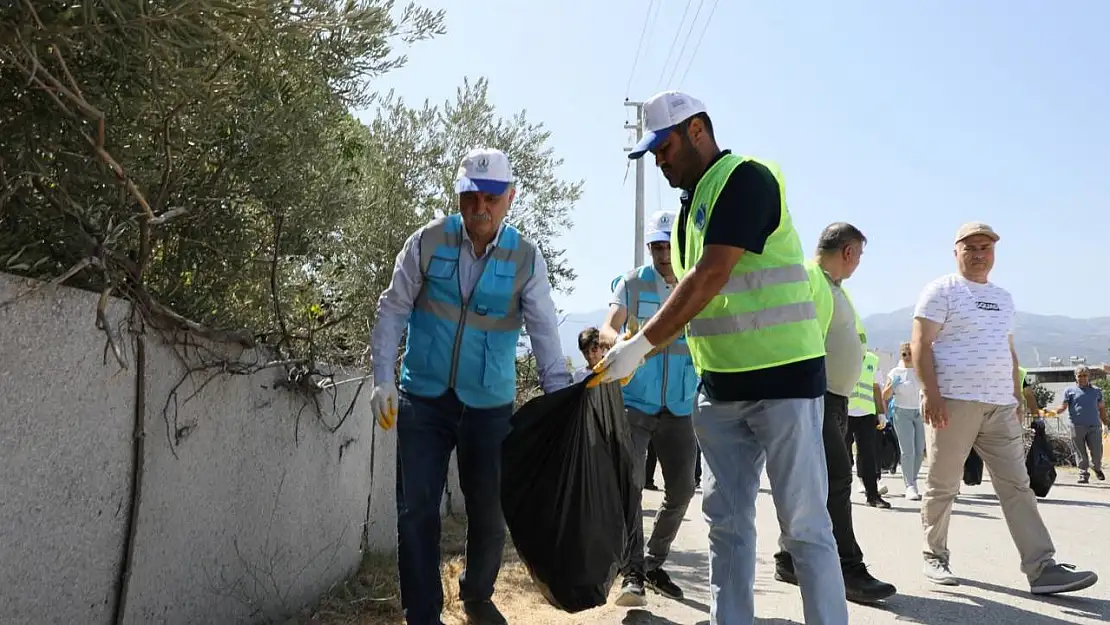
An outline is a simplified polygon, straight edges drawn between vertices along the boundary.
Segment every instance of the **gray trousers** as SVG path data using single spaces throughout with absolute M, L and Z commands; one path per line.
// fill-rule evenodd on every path
M 1089 476 L 1089 469 L 1092 468 L 1096 471 L 1102 471 L 1103 442 L 1102 437 L 1102 429 L 1100 425 L 1073 425 L 1075 446 L 1079 459 L 1078 466 L 1081 476 Z M 1088 455 L 1088 448 L 1091 454 Z
M 690 416 L 676 416 L 666 410 L 652 416 L 627 406 L 625 412 L 631 431 L 633 467 L 643 467 L 646 460 L 649 441 L 653 447 L 663 473 L 664 499 L 656 515 L 652 534 L 648 541 L 646 558 L 643 526 L 642 522 L 635 525 L 628 544 L 629 551 L 624 575 L 633 572 L 643 573 L 660 567 L 666 559 L 694 492 L 694 466 L 697 448 Z M 645 478 L 643 471 L 633 471 L 637 501 L 640 502 Z

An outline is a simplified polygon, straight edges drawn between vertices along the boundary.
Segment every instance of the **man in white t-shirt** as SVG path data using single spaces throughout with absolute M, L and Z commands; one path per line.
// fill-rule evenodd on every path
M 954 241 L 958 272 L 941 277 L 925 287 L 914 310 L 911 357 L 922 389 L 922 405 L 930 463 L 921 510 L 925 536 L 924 573 L 929 580 L 942 585 L 958 585 L 958 578 L 951 572 L 947 537 L 953 505 L 969 452 L 974 448 L 989 469 L 1010 532 L 1021 558 L 1021 567 L 1034 594 L 1051 594 L 1083 590 L 1098 581 L 1095 573 L 1056 563 L 1054 544 L 1038 511 L 1036 498 L 1029 486 L 1020 420 L 1016 414 L 1022 393 L 1018 363 L 1013 342 L 1015 307 L 1009 291 L 988 281 L 999 236 L 986 223 L 965 223 L 958 231 Z

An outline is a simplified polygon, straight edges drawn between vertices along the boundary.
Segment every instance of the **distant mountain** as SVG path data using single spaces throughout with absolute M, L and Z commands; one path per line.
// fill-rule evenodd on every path
M 1037 366 L 1039 352 L 1041 365 L 1047 366 L 1051 356 L 1059 357 L 1066 363 L 1071 356 L 1085 357 L 1092 364 L 1110 360 L 1110 317 L 1079 319 L 1056 315 L 1040 315 L 1018 311 L 1016 322 L 1015 339 L 1020 362 L 1025 366 Z M 868 334 L 868 343 L 875 348 L 893 353 L 897 350 L 900 342 L 909 340 L 912 320 L 912 306 L 891 312 L 872 315 L 862 319 Z
M 1039 352 L 1041 364 L 1047 367 L 1050 357 L 1060 357 L 1065 363 L 1070 356 L 1084 357 L 1092 364 L 1110 360 L 1110 317 L 1079 319 L 1056 315 L 1043 315 L 1017 312 L 1016 341 L 1019 358 L 1024 366 L 1037 366 Z M 868 334 L 869 345 L 878 350 L 895 353 L 901 341 L 909 340 L 912 317 L 912 306 L 891 312 L 872 315 L 862 319 Z M 560 327 L 560 337 L 564 352 L 577 366 L 585 363 L 577 347 L 577 334 L 586 327 L 598 325 L 604 321 L 607 309 L 568 314 Z

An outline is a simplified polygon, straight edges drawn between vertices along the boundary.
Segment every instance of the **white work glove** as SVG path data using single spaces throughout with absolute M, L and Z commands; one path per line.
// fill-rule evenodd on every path
M 887 418 L 885 414 L 878 414 L 878 429 L 880 430 L 885 429 L 888 423 Z
M 587 386 L 595 386 L 601 383 L 620 381 L 622 385 L 626 384 L 635 372 L 637 368 L 643 364 L 644 358 L 654 347 L 641 331 L 630 337 L 627 334 L 613 346 L 593 369 L 597 375 Z
M 377 420 L 379 426 L 384 430 L 390 430 L 395 424 L 399 405 L 398 392 L 394 383 L 390 381 L 375 386 L 370 399 L 372 413 Z

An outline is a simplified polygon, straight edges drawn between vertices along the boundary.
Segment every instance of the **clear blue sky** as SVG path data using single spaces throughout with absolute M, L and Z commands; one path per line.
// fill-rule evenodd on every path
M 561 242 L 579 276 L 573 294 L 556 300 L 569 313 L 605 308 L 611 279 L 632 266 L 634 177 L 626 174 L 625 96 L 641 100 L 666 87 L 685 90 L 706 102 L 722 147 L 778 161 L 785 173 L 789 206 L 808 253 L 825 224 L 843 219 L 860 227 L 870 239 L 861 268 L 848 284 L 863 315 L 911 305 L 925 282 L 954 268 L 950 241 L 960 222 L 986 220 L 1002 235 L 993 279 L 1011 290 L 1021 311 L 1082 317 L 1110 314 L 1110 291 L 1099 272 L 1108 255 L 1096 250 L 1106 239 L 1110 190 L 1110 83 L 1108 79 L 1110 2 L 1094 0 L 844 1 L 588 0 L 474 0 L 468 3 L 427 0 L 422 5 L 447 8 L 447 34 L 409 49 L 410 64 L 375 83 L 415 102 L 448 100 L 464 77 L 489 77 L 492 99 L 505 116 L 522 109 L 553 132 L 552 145 L 566 161 L 560 175 L 586 181 L 584 196 L 574 212 L 575 228 Z M 677 206 L 677 194 L 648 163 L 647 212 Z M 634 55 L 648 5 L 658 10 L 633 74 Z M 1068 298 L 1062 283 L 1086 282 L 1084 298 Z M 686 68 L 712 6 L 716 9 L 688 73 Z M 676 70 L 672 70 L 698 5 L 702 7 Z M 679 35 L 668 66 L 664 66 L 677 31 Z

